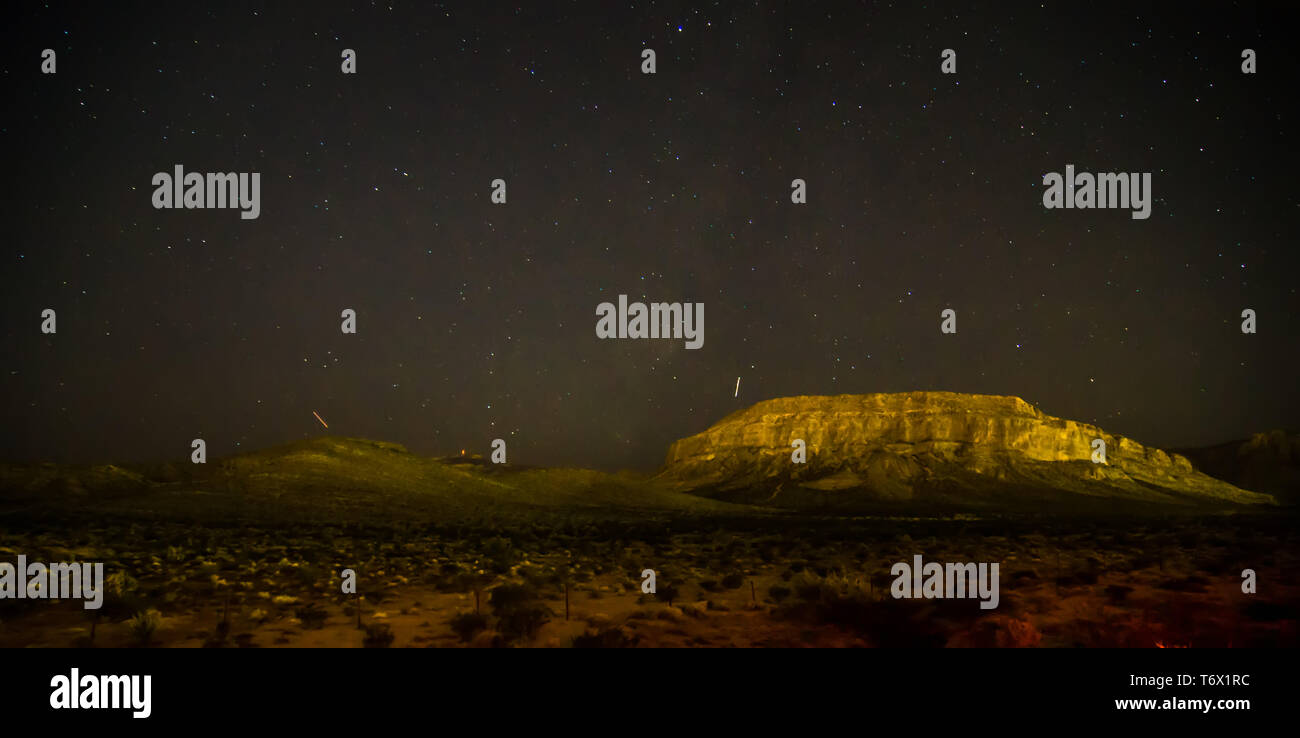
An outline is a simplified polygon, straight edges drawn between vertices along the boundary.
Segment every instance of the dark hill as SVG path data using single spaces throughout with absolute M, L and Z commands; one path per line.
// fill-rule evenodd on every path
M 1300 503 L 1300 432 L 1275 431 L 1253 434 L 1250 438 L 1202 448 L 1178 449 L 1177 453 L 1186 456 L 1199 471 L 1237 486 L 1275 496 L 1280 502 L 1293 505 Z

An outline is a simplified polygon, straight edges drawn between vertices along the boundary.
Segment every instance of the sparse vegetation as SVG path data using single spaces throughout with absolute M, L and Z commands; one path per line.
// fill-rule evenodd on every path
M 357 455 L 361 467 L 398 475 L 393 487 L 376 486 L 351 467 L 342 478 L 359 486 L 295 487 L 266 454 L 238 458 L 232 473 L 265 480 L 236 493 L 208 485 L 208 470 L 178 468 L 149 495 L 128 494 L 132 477 L 113 495 L 100 495 L 92 474 L 80 479 L 86 507 L 57 514 L 0 490 L 0 549 L 25 552 L 31 560 L 88 560 L 105 562 L 105 606 L 90 617 L 74 602 L 15 601 L 7 608 L 0 646 L 92 644 L 98 647 L 156 644 L 164 631 L 169 646 L 391 645 L 394 631 L 427 646 L 571 645 L 845 645 L 1152 646 L 1156 641 L 1200 647 L 1296 644 L 1299 589 L 1286 575 L 1298 566 L 1295 518 L 1284 512 L 1228 516 L 1087 517 L 805 517 L 788 513 L 759 515 L 715 502 L 662 503 L 643 481 L 620 478 L 608 488 L 597 473 L 544 470 L 482 472 L 472 465 L 453 471 L 384 446 L 357 448 L 326 438 L 290 447 L 323 475 Z M 930 560 L 1003 562 L 999 610 L 981 612 L 974 601 L 894 600 L 889 566 L 920 551 Z M 356 629 L 359 597 L 337 592 L 337 571 L 347 566 L 361 572 L 362 635 Z M 1274 585 L 1247 600 L 1240 593 L 1240 570 L 1249 566 Z M 657 574 L 657 593 L 642 594 L 640 572 L 650 566 Z M 472 501 L 494 495 L 490 508 Z M 570 618 L 563 618 L 567 582 Z
M 635 646 L 640 638 L 636 636 L 630 636 L 621 628 L 608 628 L 600 630 L 590 631 L 574 638 L 572 645 L 575 648 L 630 648 Z
M 488 626 L 488 618 L 480 614 L 470 612 L 468 613 L 459 613 L 450 620 L 449 624 L 452 630 L 460 640 L 467 643 L 472 641 L 479 632 L 487 630 Z
M 162 622 L 161 614 L 155 608 L 136 613 L 131 619 L 130 630 L 138 646 L 149 646 L 153 640 L 155 634 Z
M 301 622 L 304 628 L 310 630 L 315 630 L 323 627 L 327 618 L 327 612 L 317 602 L 311 602 L 303 606 L 296 609 L 295 615 Z
M 364 648 L 385 648 L 390 647 L 394 639 L 394 636 L 389 625 L 385 623 L 371 623 L 365 626 Z
M 492 591 L 491 604 L 497 620 L 497 629 L 507 640 L 532 640 L 543 625 L 550 619 L 551 611 L 538 601 L 537 591 L 528 585 L 520 584 L 508 584 L 499 586 Z

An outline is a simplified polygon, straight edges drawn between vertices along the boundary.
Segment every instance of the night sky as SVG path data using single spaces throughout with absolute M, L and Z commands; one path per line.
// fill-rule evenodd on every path
M 1292 23 L 1244 3 L 1212 12 L 1171 4 L 1016 3 L 891 5 L 540 3 L 495 12 L 422 3 L 249 5 L 219 2 L 180 11 L 162 3 L 11 7 L 3 24 L 1 142 L 5 154 L 3 262 L 2 455 L 7 461 L 189 460 L 191 438 L 205 438 L 210 458 L 327 433 L 395 441 L 420 454 L 483 453 L 501 436 L 514 463 L 654 469 L 672 440 L 700 431 L 733 410 L 773 396 L 934 390 L 1019 395 L 1046 411 L 1159 446 L 1201 445 L 1300 424 L 1297 151 L 1294 140 L 1297 63 Z M 1070 164 L 1086 172 L 1151 172 L 1155 199 L 1149 220 L 1132 220 L 1129 210 L 1045 210 L 1042 176 Z M 623 293 L 633 300 L 705 303 L 705 346 L 687 351 L 682 340 L 597 340 L 595 306 Z M 154 210 L 152 176 L 179 163 L 188 171 L 261 173 L 261 217 L 244 221 L 237 210 Z M 957 310 L 957 335 L 939 333 L 942 309 Z M 791 204 L 791 179 L 807 180 L 808 204 Z M 1258 334 L 1241 334 L 1242 309 L 1258 311 Z M 1256 49 L 1259 73 L 1241 73 L 1241 49 Z M 507 180 L 508 204 L 491 204 L 491 180 Z M 342 309 L 357 310 L 357 335 L 340 333 Z M 56 309 L 58 334 L 42 335 L 40 312 Z M 57 51 L 57 74 L 40 74 L 43 48 Z M 657 51 L 657 74 L 641 74 L 641 50 Z M 340 72 L 342 49 L 356 49 L 357 74 Z M 957 74 L 941 74 L 942 49 L 957 51 Z

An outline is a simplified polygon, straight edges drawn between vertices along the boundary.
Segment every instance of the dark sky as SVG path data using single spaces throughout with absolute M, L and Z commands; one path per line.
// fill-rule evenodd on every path
M 188 460 L 191 438 L 205 438 L 211 457 L 323 434 L 315 410 L 336 434 L 397 441 L 422 454 L 480 451 L 504 436 L 513 463 L 655 468 L 671 439 L 697 432 L 736 409 L 773 396 L 937 389 L 1022 396 L 1051 414 L 1089 422 L 1154 445 L 1206 444 L 1300 423 L 1296 273 L 1300 212 L 1296 184 L 1294 26 L 1276 11 L 1238 3 L 1213 12 L 1168 3 L 926 4 L 715 3 L 531 3 L 497 12 L 420 3 L 215 3 L 180 10 L 163 3 L 11 7 L 3 24 L 3 204 L 3 458 L 15 460 Z M 636 300 L 705 303 L 705 347 L 689 352 L 680 340 L 597 340 L 595 306 L 623 292 Z M 1087 172 L 1151 172 L 1155 199 L 1148 221 L 1121 210 L 1044 210 L 1041 177 L 1070 163 Z M 261 218 L 243 221 L 236 210 L 154 210 L 151 176 L 179 164 L 188 171 L 261 173 Z M 340 333 L 341 309 L 358 311 L 358 334 Z M 958 311 L 957 335 L 939 333 L 942 309 Z M 1240 333 L 1242 308 L 1258 311 L 1259 333 Z M 40 334 L 42 309 L 57 310 L 58 334 Z M 790 181 L 807 180 L 808 204 L 790 203 Z M 489 182 L 506 179 L 508 204 L 492 205 Z M 639 73 L 644 47 L 657 51 L 658 74 Z M 57 74 L 40 74 L 41 49 L 57 51 Z M 1240 52 L 1257 50 L 1259 73 L 1242 75 Z M 356 49 L 358 74 L 340 73 L 342 49 Z M 957 74 L 940 74 L 942 49 L 957 51 Z

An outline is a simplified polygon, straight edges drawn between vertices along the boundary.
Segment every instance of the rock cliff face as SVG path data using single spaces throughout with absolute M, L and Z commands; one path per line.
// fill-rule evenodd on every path
M 1272 497 L 1247 491 L 1197 472 L 1186 458 L 1149 447 L 1089 425 L 1045 415 L 1020 398 L 943 392 L 914 392 L 893 394 L 789 397 L 765 401 L 730 415 L 702 433 L 672 443 L 659 478 L 681 489 L 724 500 L 796 507 L 851 507 L 861 504 L 915 503 L 984 507 L 1085 503 L 1109 508 L 1127 502 L 1157 504 L 1274 504 Z M 1106 464 L 1092 463 L 1092 441 L 1105 440 Z M 793 440 L 806 442 L 807 463 L 792 463 Z

